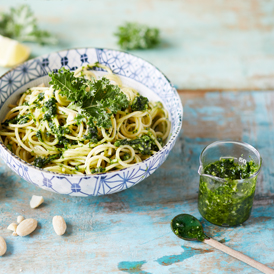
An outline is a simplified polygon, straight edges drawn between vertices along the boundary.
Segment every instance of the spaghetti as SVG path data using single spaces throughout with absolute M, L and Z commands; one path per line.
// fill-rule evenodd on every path
M 9 105 L 10 109 L 1 125 L 0 137 L 5 146 L 24 161 L 49 171 L 68 174 L 89 174 L 106 172 L 129 167 L 146 159 L 161 149 L 170 132 L 170 124 L 167 111 L 160 102 L 149 102 L 147 98 L 141 95 L 134 89 L 124 85 L 118 75 L 113 74 L 109 68 L 98 63 L 78 68 L 74 73 L 68 72 L 72 83 L 65 82 L 67 91 L 78 79 L 84 85 L 86 94 L 71 92 L 66 96 L 63 88 L 58 88 L 53 84 L 47 87 L 43 84 L 29 89 L 22 94 L 16 105 Z M 94 106 L 95 99 L 104 96 L 105 89 L 113 95 L 115 91 L 119 96 L 123 96 L 125 103 L 118 108 L 110 104 L 102 110 L 105 100 L 112 101 L 107 98 L 96 101 L 96 106 L 101 107 L 102 112 L 98 111 Z M 101 79 L 97 78 L 91 69 L 96 66 L 108 71 Z M 88 94 L 92 105 L 88 105 L 84 111 L 83 106 L 89 101 L 84 99 L 80 108 L 77 99 Z M 95 119 L 96 115 L 102 115 L 105 120 L 101 123 Z M 59 77 L 65 77 L 65 71 Z M 103 88 L 98 88 L 100 83 Z

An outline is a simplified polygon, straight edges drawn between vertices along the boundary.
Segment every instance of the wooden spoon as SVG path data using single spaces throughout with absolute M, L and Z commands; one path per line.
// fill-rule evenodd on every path
M 182 239 L 189 241 L 198 241 L 203 242 L 222 251 L 222 252 L 226 253 L 235 258 L 242 261 L 247 264 L 259 270 L 264 273 L 269 274 L 274 274 L 274 270 L 242 253 L 235 250 L 226 246 L 219 242 L 205 235 L 202 225 L 198 219 L 191 215 L 187 214 L 179 214 L 172 219 L 171 224 L 171 228 L 175 235 Z

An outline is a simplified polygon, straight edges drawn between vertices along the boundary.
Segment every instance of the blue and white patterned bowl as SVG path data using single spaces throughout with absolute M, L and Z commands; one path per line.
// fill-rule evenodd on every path
M 0 79 L 0 116 L 2 120 L 8 109 L 7 105 L 19 97 L 20 94 L 51 71 L 55 71 L 64 66 L 72 70 L 88 63 L 93 63 L 97 61 L 109 67 L 117 74 L 123 78 L 135 83 L 143 87 L 162 101 L 169 112 L 170 118 L 172 124 L 170 136 L 166 145 L 158 152 L 146 160 L 131 167 L 122 170 L 96 175 L 68 175 L 51 172 L 32 166 L 19 158 L 12 153 L 0 142 L 0 155 L 9 167 L 24 179 L 33 184 L 47 190 L 61 194 L 66 194 L 74 196 L 96 196 L 110 194 L 124 190 L 133 186 L 149 176 L 164 162 L 175 143 L 182 125 L 183 108 L 178 94 L 170 82 L 159 70 L 149 63 L 133 55 L 115 50 L 91 48 L 83 48 L 81 49 L 74 49 L 57 52 L 30 60 L 4 74 Z

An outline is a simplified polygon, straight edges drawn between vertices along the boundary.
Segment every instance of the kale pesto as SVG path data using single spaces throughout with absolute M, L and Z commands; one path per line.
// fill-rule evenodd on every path
M 36 157 L 34 161 L 34 166 L 41 168 L 42 168 L 48 164 L 52 162 L 50 161 L 60 158 L 62 155 L 62 153 L 58 153 L 60 154 L 54 154 L 47 157 Z
M 148 98 L 141 95 L 137 96 L 136 96 L 133 101 L 131 105 L 132 111 L 144 111 L 148 109 L 149 105 L 148 102 L 149 104 Z
M 147 132 L 149 133 L 142 136 L 131 140 L 125 139 L 119 139 L 113 144 L 117 147 L 121 146 L 122 145 L 128 145 L 130 146 L 139 153 L 140 153 L 143 155 L 152 155 L 152 151 L 159 151 L 159 149 L 154 140 L 150 132 Z M 158 137 L 157 140 L 162 146 L 163 143 L 162 138 Z
M 28 114 L 21 116 L 23 115 L 19 115 L 12 119 L 8 119 L 3 122 L 2 125 L 8 126 L 10 124 L 8 123 L 15 124 L 24 124 L 30 121 L 31 117 L 31 115 L 29 112 Z
M 232 158 L 228 158 L 226 159 L 221 159 L 208 165 L 204 168 L 204 172 L 200 178 L 200 182 L 198 204 L 198 208 L 202 216 L 213 224 L 224 226 L 235 226 L 241 224 L 249 218 L 252 207 L 256 184 L 257 176 L 251 177 L 259 170 L 259 166 L 255 165 L 254 160 L 247 161 L 246 164 L 241 165 Z M 223 179 L 222 181 L 203 175 L 210 175 Z
M 180 214 L 178 215 L 172 219 L 171 223 L 171 227 L 174 233 L 179 237 L 185 240 L 194 240 L 203 241 L 204 239 L 208 239 L 203 230 L 203 228 L 201 224 L 198 219 L 197 220 L 194 216 L 187 214 Z
M 45 102 L 43 108 L 42 106 L 42 111 L 45 112 L 44 116 L 44 120 L 50 121 L 52 117 L 54 117 L 56 115 L 57 111 L 57 104 L 56 106 L 57 100 L 53 97 L 50 98 L 50 99 Z

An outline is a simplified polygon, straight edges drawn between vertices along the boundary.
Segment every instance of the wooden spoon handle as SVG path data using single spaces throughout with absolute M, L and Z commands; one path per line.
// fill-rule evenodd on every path
M 226 253 L 235 258 L 242 261 L 251 266 L 259 270 L 264 273 L 269 274 L 274 274 L 274 269 L 272 269 L 261 263 L 247 256 L 242 253 L 230 248 L 211 238 L 209 239 L 205 239 L 204 242 L 205 243 L 220 250 L 225 253 Z

